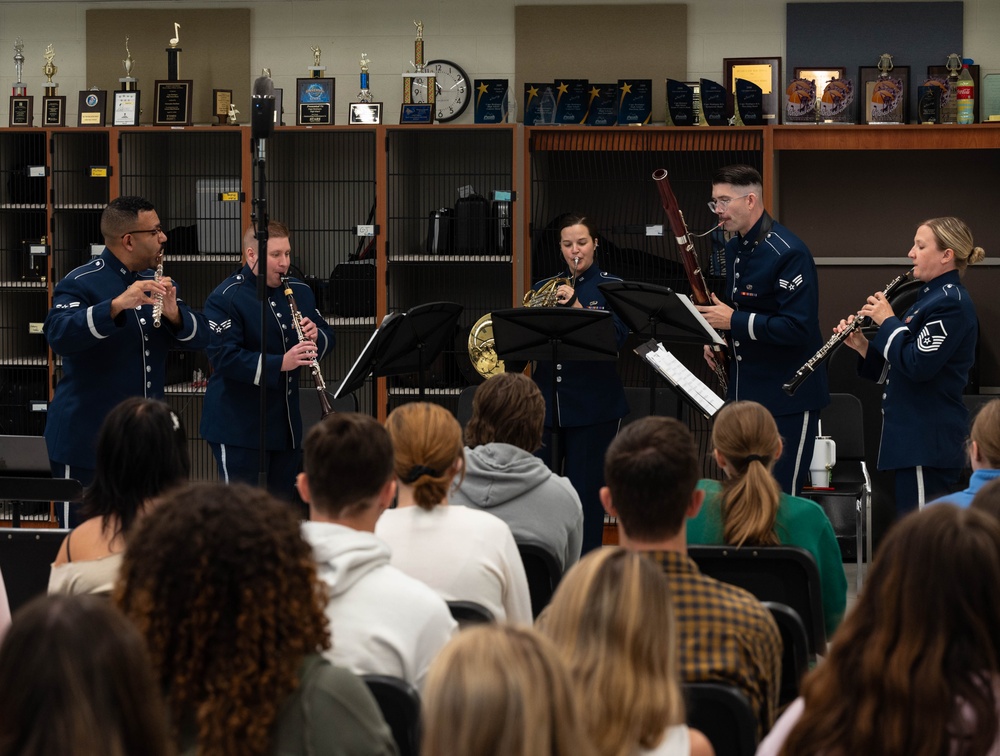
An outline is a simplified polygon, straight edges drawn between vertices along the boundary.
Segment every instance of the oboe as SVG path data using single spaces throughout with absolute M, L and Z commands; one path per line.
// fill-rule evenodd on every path
M 664 169 L 657 169 L 652 176 L 660 193 L 662 205 L 667 216 L 670 227 L 679 248 L 684 269 L 692 290 L 691 300 L 697 305 L 706 306 L 713 304 L 708 287 L 695 252 L 695 248 L 678 204 L 667 177 L 669 173 Z M 728 390 L 727 361 L 726 354 L 718 344 L 712 345 L 714 369 L 724 396 Z
M 310 368 L 318 394 L 321 407 L 321 416 L 325 417 L 333 412 L 333 410 L 326 392 L 326 386 L 323 378 L 318 360 L 313 357 Z M 302 316 L 295 301 L 288 276 L 282 276 L 280 280 L 284 288 L 283 292 L 286 296 L 289 304 L 295 329 L 300 343 L 307 340 L 301 324 Z
M 164 293 L 159 293 L 154 296 L 154 300 L 152 312 L 154 327 L 159 328 L 161 325 L 161 320 L 163 305 Z M 161 253 L 154 277 L 153 281 L 160 282 L 163 276 L 163 255 Z
M 815 371 L 817 367 L 830 357 L 837 347 L 846 340 L 849 335 L 859 328 L 867 327 L 872 320 L 868 317 L 862 317 L 859 310 L 854 320 L 849 323 L 844 330 L 834 334 L 795 374 L 791 380 L 781 387 L 789 395 L 793 395 L 804 381 Z M 913 268 L 890 281 L 882 291 L 883 296 L 887 297 L 895 291 L 898 287 L 911 278 L 913 272 Z

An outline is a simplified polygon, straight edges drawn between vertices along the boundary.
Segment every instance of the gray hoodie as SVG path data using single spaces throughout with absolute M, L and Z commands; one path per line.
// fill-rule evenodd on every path
M 465 450 L 465 476 L 460 485 L 452 491 L 449 502 L 484 510 L 504 520 L 510 528 L 516 541 L 542 545 L 556 555 L 565 571 L 579 560 L 582 540 L 583 515 L 579 496 L 567 478 L 553 474 L 539 458 L 515 446 L 502 443 L 490 443 Z

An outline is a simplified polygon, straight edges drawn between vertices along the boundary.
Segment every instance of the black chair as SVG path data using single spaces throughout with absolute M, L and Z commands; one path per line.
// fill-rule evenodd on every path
M 420 699 L 417 690 L 405 680 L 390 676 L 371 674 L 366 674 L 361 676 L 375 699 L 392 733 L 400 756 L 418 756 L 420 741 Z
M 688 546 L 688 553 L 703 573 L 718 580 L 744 588 L 762 601 L 772 601 L 784 604 L 798 613 L 806 629 L 810 655 L 824 654 L 827 649 L 819 572 L 813 556 L 802 548 L 790 546 L 748 547 L 738 548 L 727 546 Z
M 36 596 L 45 594 L 47 591 L 52 564 L 67 533 L 68 529 L 53 529 L 5 528 L 0 530 L 0 567 L 6 588 L 9 605 L 12 613 Z
M 547 606 L 561 579 L 563 572 L 557 557 L 547 549 L 535 543 L 523 542 L 516 542 L 526 574 L 531 600 L 533 617 L 537 618 L 543 609 Z
M 319 397 L 315 388 L 299 388 L 300 409 L 304 434 L 323 417 Z M 329 398 L 333 411 L 339 413 L 358 411 L 358 400 L 353 393 L 334 399 L 331 394 Z
M 715 683 L 686 683 L 682 685 L 687 707 L 687 726 L 700 730 L 710 741 L 716 754 L 720 756 L 752 756 L 756 752 L 758 724 L 749 700 L 743 692 L 730 685 Z
M 793 701 L 798 696 L 800 680 L 808 667 L 809 659 L 808 636 L 801 618 L 795 610 L 779 602 L 764 601 L 763 605 L 769 609 L 778 627 L 783 644 L 782 667 L 779 695 L 779 704 L 783 706 Z
M 830 405 L 821 411 L 821 428 L 823 435 L 831 437 L 836 445 L 836 463 L 831 472 L 831 491 L 816 491 L 804 490 L 801 495 L 815 501 L 823 508 L 830 520 L 846 562 L 853 556 L 857 564 L 857 590 L 861 589 L 866 561 L 870 562 L 872 550 L 871 518 L 872 486 L 865 459 L 865 444 L 862 403 L 856 396 L 844 393 L 832 393 Z
M 475 602 L 469 601 L 461 601 L 457 600 L 446 602 L 453 617 L 458 623 L 460 627 L 466 627 L 472 625 L 493 623 L 495 619 L 491 611 L 484 606 Z
M 460 425 L 464 430 L 472 415 L 472 407 L 473 399 L 478 385 L 471 385 L 463 388 L 459 396 L 456 417 Z

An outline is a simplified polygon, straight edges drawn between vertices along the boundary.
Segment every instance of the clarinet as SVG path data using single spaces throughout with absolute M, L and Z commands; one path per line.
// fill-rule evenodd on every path
M 679 248 L 684 269 L 692 290 L 691 300 L 697 305 L 706 306 L 713 304 L 708 287 L 695 252 L 695 247 L 667 177 L 669 173 L 664 169 L 657 169 L 652 175 L 661 196 L 661 201 L 671 229 Z M 713 344 L 711 348 L 713 352 L 714 370 L 724 395 L 728 393 L 727 355 L 719 345 Z
M 860 316 L 860 311 L 844 330 L 834 334 L 795 374 L 792 379 L 782 386 L 783 391 L 790 396 L 794 394 L 803 382 L 814 372 L 816 368 L 828 359 L 839 345 L 845 341 L 849 335 L 859 328 L 869 327 L 872 318 Z M 882 291 L 883 295 L 888 298 L 900 285 L 911 279 L 913 268 L 890 281 Z
M 315 357 L 310 364 L 310 368 L 318 395 L 321 407 L 321 417 L 325 417 L 333 412 L 333 410 L 326 392 L 326 387 L 318 361 Z M 284 288 L 283 292 L 286 296 L 289 304 L 295 329 L 300 343 L 307 340 L 302 327 L 302 315 L 298 308 L 291 289 L 289 276 L 282 276 L 280 279 Z
M 152 310 L 153 324 L 155 328 L 161 327 L 161 320 L 164 294 L 160 293 L 155 296 Z M 163 276 L 163 255 L 161 254 L 154 276 L 153 281 L 160 282 Z

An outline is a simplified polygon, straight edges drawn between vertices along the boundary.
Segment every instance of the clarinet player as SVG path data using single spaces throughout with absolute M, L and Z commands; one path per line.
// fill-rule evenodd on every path
M 871 295 L 859 313 L 881 326 L 870 342 L 860 330 L 854 330 L 844 342 L 860 354 L 859 375 L 883 383 L 883 420 L 877 469 L 895 471 L 895 508 L 898 517 L 956 488 L 965 460 L 965 444 L 968 433 L 968 414 L 962 398 L 974 360 L 979 324 L 972 301 L 960 280 L 968 265 L 982 261 L 986 255 L 981 247 L 974 246 L 972 233 L 963 221 L 952 216 L 926 220 L 917 228 L 908 257 L 914 263 L 913 277 L 923 282 L 917 301 L 899 317 L 881 291 Z M 840 321 L 834 332 L 843 331 L 854 317 Z
M 819 371 L 792 397 L 782 391 L 783 382 L 823 345 L 818 316 L 818 277 L 812 256 L 805 244 L 787 229 L 772 219 L 763 206 L 761 174 L 748 165 L 733 165 L 719 169 L 713 177 L 712 198 L 708 206 L 719 217 L 719 225 L 734 236 L 726 243 L 726 302 L 713 295 L 713 305 L 697 307 L 712 327 L 727 331 L 730 350 L 728 400 L 749 400 L 759 402 L 773 414 L 785 447 L 772 473 L 787 494 L 797 495 L 805 484 L 817 433 L 820 409 L 830 403 L 826 370 Z M 711 352 L 706 346 L 705 359 L 714 366 Z
M 243 236 L 245 263 L 241 270 L 223 281 L 206 300 L 205 311 L 212 334 L 208 352 L 213 371 L 208 382 L 200 433 L 211 446 L 222 481 L 257 484 L 259 464 L 260 387 L 265 385 L 267 394 L 266 441 L 267 489 L 284 500 L 293 500 L 294 481 L 301 469 L 303 432 L 299 403 L 300 370 L 326 355 L 334 344 L 333 332 L 317 310 L 311 288 L 294 277 L 287 280 L 302 315 L 301 326 L 305 339 L 300 341 L 282 279 L 290 268 L 291 247 L 288 227 L 272 219 L 268 225 L 267 258 L 267 292 L 268 306 L 266 354 L 261 353 L 260 303 L 257 293 L 258 242 L 252 225 Z
M 604 519 L 604 510 L 599 497 L 600 488 L 604 485 L 603 472 L 604 454 L 617 433 L 622 419 L 629 411 L 616 363 L 611 361 L 566 361 L 555 365 L 559 402 L 554 411 L 552 397 L 552 362 L 538 361 L 532 376 L 545 398 L 546 412 L 542 449 L 536 454 L 557 474 L 567 476 L 581 499 L 584 516 L 582 554 L 602 546 Z M 557 277 L 569 279 L 556 288 L 556 306 L 605 310 L 607 305 L 598 284 L 622 280 L 602 271 L 598 263 L 598 233 L 591 220 L 579 214 L 567 214 L 559 223 L 560 249 L 566 267 Z M 553 411 L 558 412 L 561 433 L 560 460 L 551 460 Z M 617 346 L 621 348 L 628 334 L 628 327 L 615 315 L 613 319 Z M 545 285 L 551 278 L 536 283 L 535 290 Z

